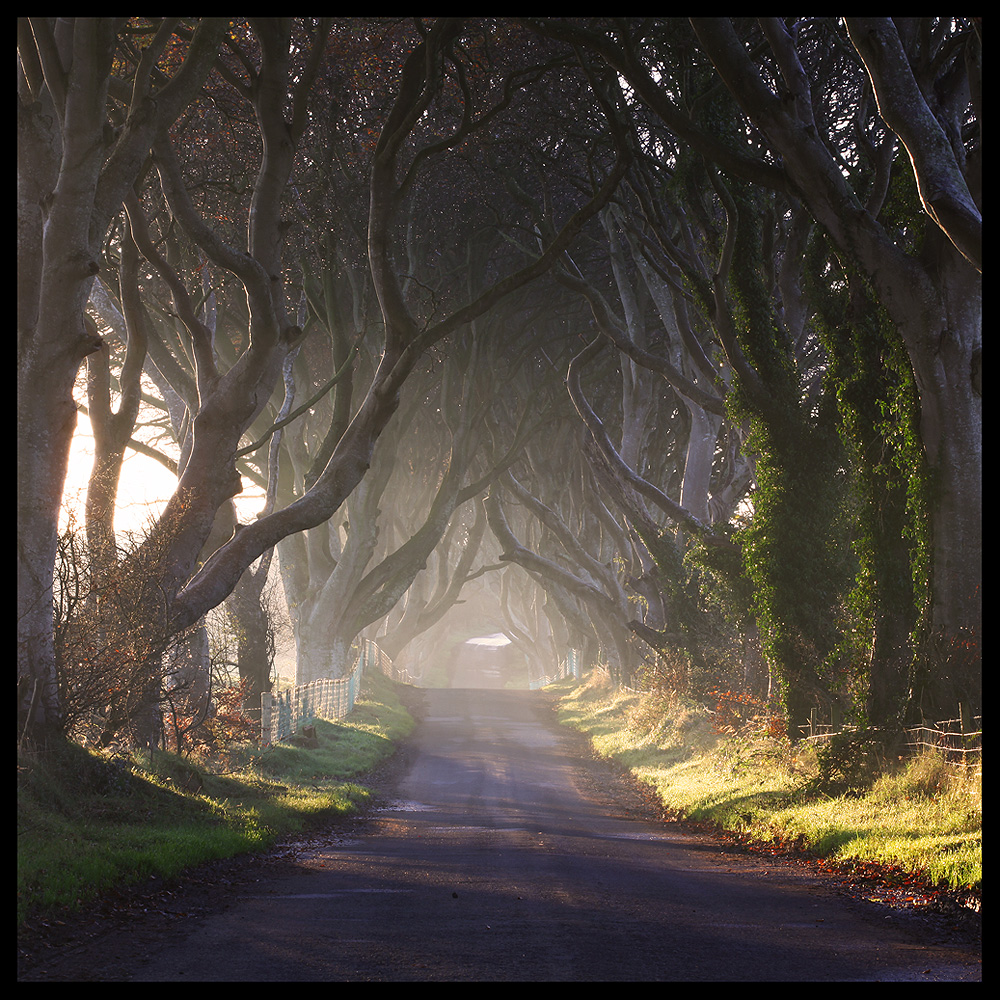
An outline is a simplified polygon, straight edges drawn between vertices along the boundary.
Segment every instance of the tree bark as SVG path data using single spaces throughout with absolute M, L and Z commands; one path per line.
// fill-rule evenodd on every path
M 83 319 L 106 230 L 143 163 L 153 135 L 174 120 L 208 75 L 226 19 L 204 19 L 196 30 L 182 68 L 158 91 L 155 105 L 149 98 L 149 64 L 140 67 L 128 116 L 118 134 L 108 132 L 107 100 L 112 58 L 121 18 L 24 18 L 19 24 L 19 78 L 18 482 L 18 686 L 36 694 L 32 734 L 41 741 L 60 730 L 52 625 L 52 586 L 60 506 L 76 419 L 73 386 L 82 360 L 101 346 Z M 173 27 L 168 19 L 148 57 L 154 60 Z
M 728 19 L 696 18 L 691 22 L 707 54 L 736 100 L 782 156 L 784 169 L 816 220 L 826 228 L 837 245 L 871 278 L 880 300 L 898 328 L 906 346 L 920 394 L 922 440 L 928 462 L 935 475 L 936 497 L 932 504 L 932 630 L 948 642 L 981 642 L 982 399 L 978 380 L 982 345 L 981 277 L 973 262 L 979 256 L 976 207 L 949 143 L 942 143 L 923 103 L 906 102 L 912 89 L 910 65 L 899 54 L 882 18 L 876 27 L 855 24 L 851 33 L 870 67 L 880 102 L 900 132 L 917 145 L 916 135 L 931 136 L 927 147 L 910 151 L 918 187 L 939 232 L 929 231 L 919 258 L 900 247 L 858 200 L 813 126 L 790 115 L 766 86 Z M 976 654 L 945 687 L 957 692 L 969 688 L 981 702 L 980 658 Z

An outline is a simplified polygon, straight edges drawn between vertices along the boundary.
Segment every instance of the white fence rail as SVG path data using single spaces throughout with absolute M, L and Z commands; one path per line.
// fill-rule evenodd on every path
M 539 678 L 529 680 L 529 688 L 534 689 L 543 687 L 558 680 L 572 676 L 578 681 L 581 677 L 581 669 L 580 654 L 578 650 L 570 648 L 567 652 L 566 659 L 560 662 L 558 667 L 553 676 L 544 675 Z
M 392 661 L 371 640 L 363 640 L 354 667 L 349 675 L 336 679 L 321 679 L 274 694 L 262 693 L 261 732 L 261 745 L 266 746 L 277 742 L 295 733 L 300 723 L 316 719 L 335 721 L 346 716 L 353 710 L 361 685 L 362 678 L 366 669 L 378 669 L 393 677 Z

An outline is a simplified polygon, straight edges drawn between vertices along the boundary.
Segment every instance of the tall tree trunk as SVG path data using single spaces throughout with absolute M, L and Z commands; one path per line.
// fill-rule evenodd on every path
M 18 39 L 18 686 L 27 704 L 33 699 L 32 736 L 43 740 L 60 729 L 52 612 L 52 588 L 60 506 L 76 419 L 73 385 L 82 360 L 101 346 L 83 318 L 106 230 L 145 161 L 152 136 L 175 120 L 207 76 L 229 19 L 205 18 L 195 31 L 185 61 L 165 86 L 158 79 L 156 101 L 148 100 L 154 75 L 145 63 L 136 74 L 131 113 L 122 129 L 108 132 L 107 96 L 120 18 L 19 18 Z M 177 21 L 168 18 L 150 46 L 151 59 L 161 52 Z
M 41 358 L 20 373 L 18 415 L 18 503 L 17 540 L 18 562 L 17 591 L 18 675 L 22 698 L 18 713 L 27 724 L 29 705 L 32 705 L 29 736 L 41 741 L 59 730 L 61 722 L 53 638 L 53 570 L 56 557 L 61 500 L 68 467 L 70 447 L 76 424 L 76 407 L 71 393 L 80 358 L 64 357 L 63 363 L 43 363 Z
M 910 354 L 921 397 L 921 433 L 928 460 L 936 475 L 939 500 L 933 512 L 934 558 L 933 627 L 957 634 L 967 629 L 978 631 L 981 625 L 982 479 L 982 402 L 980 377 L 982 325 L 981 279 L 977 272 L 953 249 L 941 239 L 943 260 L 941 285 L 942 315 L 913 317 L 923 328 L 919 347 Z
M 346 676 L 354 665 L 351 655 L 351 648 L 356 635 L 349 635 L 336 631 L 323 630 L 321 623 L 313 623 L 310 627 L 301 629 L 296 635 L 296 683 L 300 685 L 326 678 L 337 679 Z
M 982 637 L 982 406 L 981 381 L 982 307 L 980 275 L 943 237 L 935 234 L 941 253 L 940 284 L 942 308 L 938 314 L 919 313 L 912 317 L 912 324 L 923 326 L 917 348 L 909 351 L 921 401 L 921 436 L 932 475 L 932 510 L 931 614 L 918 668 L 923 667 L 920 698 L 924 714 L 934 718 L 952 718 L 960 701 L 982 711 L 981 647 Z

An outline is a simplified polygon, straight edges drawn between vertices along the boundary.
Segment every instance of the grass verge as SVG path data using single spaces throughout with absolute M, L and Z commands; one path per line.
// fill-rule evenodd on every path
M 78 907 L 105 889 L 135 884 L 153 875 L 166 878 L 202 862 L 265 849 L 278 839 L 325 821 L 357 812 L 369 801 L 371 792 L 356 780 L 394 752 L 395 742 L 410 733 L 413 723 L 392 683 L 380 675 L 370 677 L 352 715 L 336 723 L 316 721 L 317 746 L 279 745 L 261 752 L 235 752 L 225 774 L 162 751 L 140 757 L 110 756 L 70 743 L 44 753 L 18 755 L 18 923 L 57 908 Z
M 910 874 L 935 885 L 982 890 L 982 774 L 950 767 L 935 753 L 897 761 L 862 786 L 836 794 L 818 789 L 819 761 L 815 749 L 753 732 L 750 726 L 729 735 L 715 733 L 706 709 L 680 699 L 614 690 L 593 674 L 583 685 L 565 680 L 546 689 L 558 696 L 559 721 L 587 733 L 597 754 L 615 761 L 652 788 L 670 815 L 735 833 L 747 840 L 805 850 L 834 862 L 871 864 Z

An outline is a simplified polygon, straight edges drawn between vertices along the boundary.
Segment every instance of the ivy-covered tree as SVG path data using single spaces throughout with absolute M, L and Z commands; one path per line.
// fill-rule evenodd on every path
M 785 197 L 792 212 L 799 205 L 834 243 L 848 267 L 862 275 L 903 341 L 919 397 L 919 443 L 935 489 L 929 509 L 929 600 L 920 655 L 937 684 L 924 687 L 924 710 L 947 717 L 958 699 L 980 703 L 979 642 L 981 619 L 981 25 L 977 19 L 921 18 L 594 18 L 527 20 L 534 30 L 600 56 L 627 84 L 629 99 L 640 103 L 659 119 L 668 136 L 729 177 Z M 920 218 L 887 211 L 891 178 L 903 169 L 913 177 Z M 719 83 L 731 99 L 722 130 L 711 108 L 722 107 Z M 774 484 L 782 491 L 802 486 L 793 480 Z

